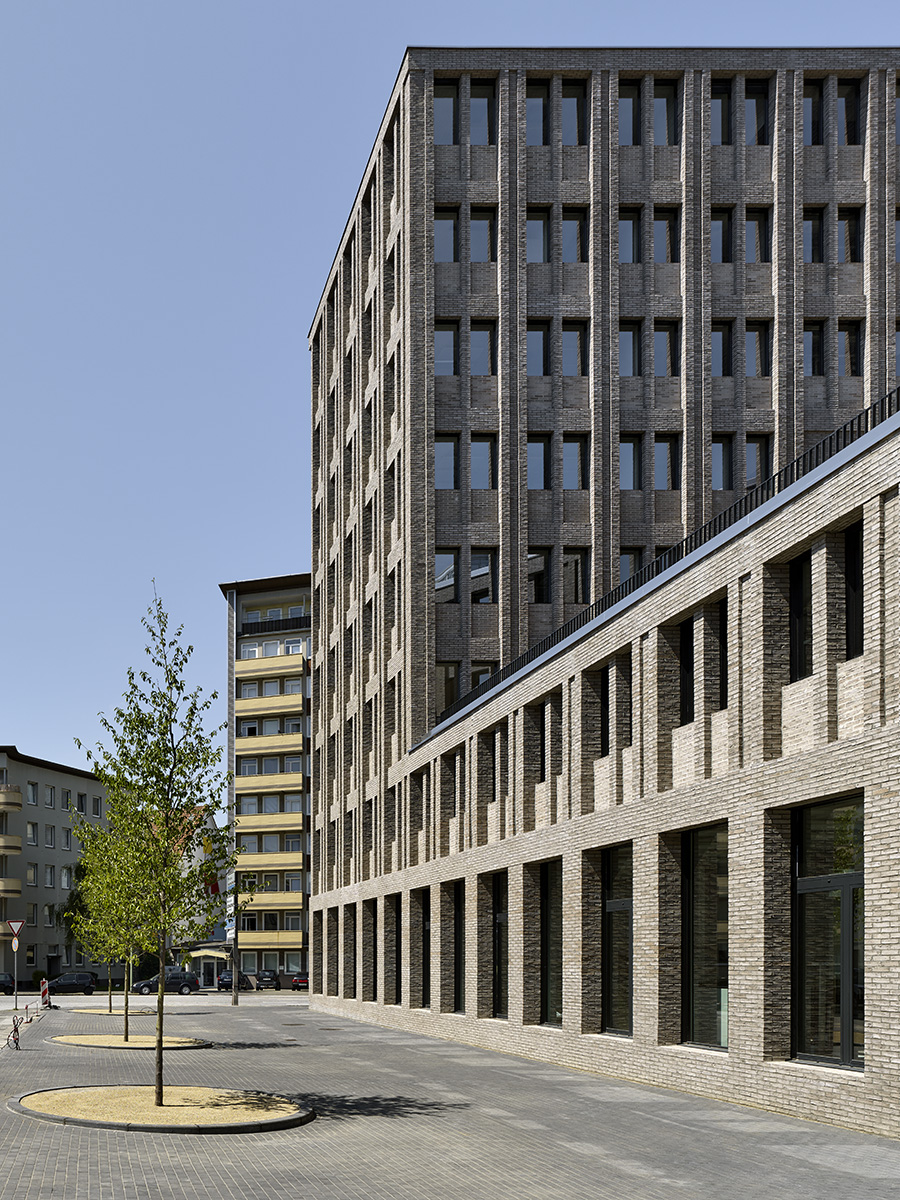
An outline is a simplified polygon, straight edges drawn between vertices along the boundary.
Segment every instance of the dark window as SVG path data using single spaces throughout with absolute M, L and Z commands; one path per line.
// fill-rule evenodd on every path
M 540 604 L 550 603 L 550 550 L 529 547 L 527 561 L 527 597 L 529 602 Z
M 470 560 L 470 598 L 472 604 L 490 604 L 497 603 L 497 548 L 472 548 Z
M 435 549 L 435 603 L 457 603 L 459 598 L 458 592 L 459 570 L 459 549 Z
M 857 321 L 839 322 L 838 331 L 838 375 L 843 376 L 860 376 L 863 372 L 863 337 L 861 323 Z
M 794 813 L 795 868 L 794 957 L 795 988 L 794 1001 L 796 1055 L 843 1066 L 861 1066 L 864 1058 L 864 909 L 863 804 L 861 799 L 846 799 L 804 807 Z
M 642 372 L 641 367 L 641 323 L 629 322 L 620 325 L 619 338 L 619 375 L 625 377 L 640 376 Z
M 561 114 L 562 136 L 562 144 L 572 146 L 585 144 L 587 140 L 586 133 L 586 119 L 585 86 L 580 83 L 563 83 L 562 88 L 562 110 Z
M 654 372 L 657 377 L 675 377 L 680 374 L 679 333 L 679 328 L 676 322 L 656 322 L 654 329 Z
M 620 582 L 624 583 L 641 570 L 643 553 L 642 549 L 638 547 L 621 547 L 619 556 L 620 576 Z
M 711 372 L 713 377 L 730 377 L 732 373 L 732 326 L 730 322 L 719 322 L 713 324 L 711 330 Z
M 862 654 L 864 646 L 863 636 L 864 622 L 863 593 L 863 524 L 861 520 L 845 530 L 844 539 L 845 607 L 846 615 L 846 656 L 849 660 Z
M 747 145 L 766 145 L 770 142 L 769 131 L 768 108 L 768 82 L 746 81 L 745 86 L 745 136 Z
M 789 563 L 789 635 L 790 681 L 794 682 L 813 674 L 812 643 L 812 611 L 811 556 L 807 552 Z
M 654 212 L 654 261 L 658 263 L 678 263 L 680 258 L 679 249 L 678 209 L 656 208 Z
M 681 466 L 680 445 L 680 438 L 676 435 L 657 435 L 654 444 L 654 490 L 677 490 L 681 488 L 680 471 Z
M 809 263 L 824 262 L 824 210 L 817 208 L 806 208 L 803 215 L 803 242 L 804 262 Z
M 529 490 L 549 490 L 551 486 L 550 437 L 545 435 L 537 437 L 529 437 L 527 444 L 527 485 Z
M 637 490 L 642 488 L 641 451 L 641 438 L 637 436 L 627 436 L 620 440 L 619 454 L 620 490 Z
M 496 453 L 496 435 L 473 435 L 470 448 L 470 487 L 474 490 L 488 490 L 497 488 Z
M 549 376 L 549 330 L 546 324 L 530 324 L 527 329 L 527 376 Z
M 619 214 L 619 263 L 637 263 L 641 261 L 640 226 L 640 210 L 623 208 Z
M 497 663 L 492 661 L 490 662 L 473 662 L 471 665 L 471 687 L 475 688 L 488 679 L 497 671 Z
M 837 91 L 837 132 L 839 145 L 855 145 L 861 142 L 860 101 L 859 84 L 857 80 L 839 80 Z
M 453 1011 L 458 1012 L 465 1012 L 465 880 L 457 880 L 452 884 L 453 894 L 452 900 L 453 906 Z
M 530 146 L 543 145 L 547 143 L 547 121 L 549 102 L 549 94 L 547 85 L 529 83 L 526 90 L 526 144 Z
M 493 144 L 496 140 L 495 89 L 493 81 L 481 82 L 473 81 L 471 85 L 470 112 L 470 145 L 484 145 Z
M 750 264 L 771 262 L 771 235 L 770 210 L 763 208 L 752 209 L 748 208 L 746 212 L 746 228 L 745 255 L 746 263 Z
M 393 1003 L 399 1006 L 402 1002 L 402 898 L 399 893 L 387 898 L 387 902 L 392 914 L 394 959 L 394 996 Z
M 732 455 L 732 437 L 725 435 L 713 436 L 711 447 L 711 483 L 713 491 L 722 490 L 732 490 L 733 486 Z
M 459 675 L 459 662 L 440 661 L 435 663 L 435 702 L 436 712 L 438 716 L 458 699 Z
M 641 145 L 640 81 L 620 81 L 618 109 L 619 142 L 620 146 Z
M 584 376 L 588 375 L 588 332 L 586 324 L 582 322 L 565 322 L 562 328 L 562 373 L 564 377 L 573 377 Z
M 470 218 L 470 262 L 491 262 L 496 261 L 496 216 L 494 210 L 472 208 Z
M 439 490 L 453 490 L 459 488 L 459 441 L 457 435 L 435 434 L 435 461 L 434 468 L 435 488 Z
M 550 225 L 549 214 L 544 210 L 528 209 L 526 224 L 526 258 L 528 263 L 541 263 L 549 261 L 549 231 Z
M 678 628 L 679 652 L 679 716 L 681 725 L 691 724 L 694 719 L 694 684 L 695 680 L 694 663 L 694 626 L 693 617 L 681 622 Z
M 822 322 L 807 322 L 804 326 L 804 352 L 803 367 L 805 376 L 820 376 L 824 374 L 824 327 Z
M 567 208 L 563 210 L 562 223 L 562 262 L 586 262 L 588 257 L 587 250 L 587 223 L 585 210 Z
M 470 374 L 474 376 L 490 376 L 496 374 L 496 348 L 495 327 L 493 323 L 472 323 L 470 333 Z
M 565 548 L 562 554 L 562 572 L 563 602 L 567 604 L 586 604 L 590 602 L 590 592 L 588 575 L 589 569 L 589 550 Z
M 747 377 L 767 377 L 771 375 L 770 328 L 768 322 L 748 322 L 746 326 L 745 339 L 745 372 Z
M 562 863 L 561 858 L 540 864 L 540 923 L 541 965 L 541 1024 L 562 1025 L 563 933 L 562 882 Z
M 605 849 L 602 859 L 603 912 L 602 927 L 602 1024 L 605 1032 L 627 1035 L 632 1034 L 632 911 L 633 863 L 632 844 Z
M 456 323 L 442 322 L 435 325 L 434 342 L 435 375 L 458 375 L 458 327 Z
M 804 145 L 818 145 L 823 143 L 823 86 L 820 80 L 804 83 L 803 102 L 803 137 Z
M 862 258 L 862 247 L 860 210 L 856 208 L 838 208 L 838 233 L 837 256 L 838 262 L 860 262 Z
M 456 83 L 436 83 L 434 87 L 434 141 L 436 145 L 456 144 L 458 140 L 458 89 Z
M 658 146 L 674 146 L 679 142 L 677 114 L 677 84 L 673 81 L 658 81 L 654 82 L 654 143 Z
M 458 258 L 458 220 L 456 210 L 438 209 L 435 213 L 434 240 L 434 262 L 456 262 Z
M 507 874 L 504 870 L 491 876 L 492 904 L 492 1015 L 496 1018 L 506 1018 L 508 1014 L 508 891 Z
M 421 1008 L 428 1008 L 431 1004 L 431 896 L 429 888 L 424 888 L 419 891 L 419 906 L 421 925 Z
M 731 101 L 732 89 L 731 80 L 713 80 L 711 84 L 711 112 L 710 139 L 712 145 L 727 145 L 732 143 Z
M 732 259 L 732 215 L 730 209 L 714 208 L 711 213 L 711 262 L 716 263 L 730 263 Z
M 567 490 L 580 490 L 589 487 L 589 467 L 588 450 L 589 442 L 586 435 L 563 435 L 563 487 Z
M 606 665 L 601 669 L 599 677 L 600 736 L 600 754 L 601 758 L 609 755 L 610 751 L 610 666 Z
M 728 1039 L 728 831 L 726 822 L 713 826 L 685 832 L 682 845 L 683 896 L 683 1041 L 716 1047 L 727 1048 Z
M 765 435 L 748 435 L 746 441 L 745 483 L 748 489 L 757 486 L 770 477 L 771 473 L 771 467 L 769 449 L 769 437 Z
M 728 606 L 727 597 L 718 602 L 718 624 L 717 628 L 718 648 L 719 693 L 718 702 L 719 709 L 725 709 L 728 705 Z

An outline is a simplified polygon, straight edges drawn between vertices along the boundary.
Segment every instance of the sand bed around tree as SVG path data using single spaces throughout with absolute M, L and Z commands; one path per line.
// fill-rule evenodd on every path
M 270 1094 L 197 1086 L 165 1085 L 163 1107 L 154 1104 L 155 1090 L 151 1084 L 114 1086 L 61 1088 L 22 1095 L 9 1102 L 9 1107 L 20 1113 L 69 1124 L 96 1124 L 120 1128 L 181 1132 L 233 1132 L 286 1127 L 303 1124 L 315 1118 L 314 1110 L 304 1110 L 291 1100 Z
M 121 1049 L 153 1049 L 156 1044 L 155 1035 L 139 1034 L 131 1033 L 127 1042 L 121 1034 L 91 1034 L 57 1035 L 48 1039 L 53 1042 L 84 1047 L 95 1047 Z M 210 1044 L 201 1039 L 163 1036 L 163 1049 L 178 1049 L 204 1047 Z
M 98 1015 L 124 1018 L 124 1009 L 120 1007 L 118 1008 L 114 1006 L 111 1013 L 108 1008 L 83 1008 L 71 1009 L 70 1011 L 79 1015 Z M 139 1016 L 156 1016 L 156 1009 L 128 1007 L 129 1018 Z

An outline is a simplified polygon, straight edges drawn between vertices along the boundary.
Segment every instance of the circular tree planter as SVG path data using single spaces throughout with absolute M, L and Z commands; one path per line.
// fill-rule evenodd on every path
M 57 1035 L 44 1039 L 49 1042 L 81 1047 L 108 1049 L 149 1050 L 155 1049 L 156 1043 L 155 1035 L 131 1035 L 126 1042 L 121 1034 L 75 1034 L 73 1035 Z M 195 1049 L 208 1047 L 210 1043 L 202 1039 L 163 1036 L 163 1050 Z
M 165 1086 L 163 1107 L 154 1105 L 155 1090 L 152 1085 L 115 1085 L 58 1088 L 20 1094 L 7 1102 L 7 1107 L 17 1113 L 58 1124 L 162 1133 L 184 1133 L 205 1134 L 271 1131 L 303 1125 L 315 1119 L 315 1109 L 304 1110 L 288 1098 L 264 1093 L 205 1087 Z

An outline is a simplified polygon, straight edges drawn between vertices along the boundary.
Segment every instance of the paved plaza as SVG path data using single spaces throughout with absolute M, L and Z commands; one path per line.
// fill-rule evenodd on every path
M 263 1134 L 206 1135 L 132 1133 L 118 1130 L 66 1127 L 15 1114 L 5 1107 L 10 1096 L 39 1088 L 79 1084 L 152 1082 L 153 1053 L 90 1049 L 48 1042 L 52 1035 L 112 1031 L 121 1020 L 80 1012 L 106 998 L 62 997 L 60 1006 L 22 1029 L 20 1052 L 0 1049 L 0 1152 L 4 1166 L 0 1197 L 33 1200 L 162 1200 L 166 1198 L 294 1197 L 306 1200 L 460 1200 L 463 1196 L 499 1200 L 602 1198 L 630 1200 L 790 1198 L 794 1200 L 877 1200 L 900 1197 L 900 1144 L 889 1140 L 547 1065 L 311 1012 L 305 996 L 285 992 L 245 995 L 235 1010 L 226 994 L 167 998 L 167 1033 L 211 1039 L 213 1047 L 169 1053 L 165 1076 L 173 1083 L 266 1090 L 296 1097 L 320 1115 L 302 1128 Z M 134 1033 L 152 1032 L 152 1016 L 135 1017 Z M 11 1000 L 0 1007 L 4 1035 L 11 1022 Z

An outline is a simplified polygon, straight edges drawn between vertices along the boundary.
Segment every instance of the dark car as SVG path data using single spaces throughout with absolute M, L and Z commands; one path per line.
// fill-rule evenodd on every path
M 276 990 L 281 990 L 281 982 L 278 972 L 272 970 L 264 969 L 257 972 L 256 977 L 257 985 L 257 989 L 273 988 Z
M 199 977 L 194 973 L 189 971 L 168 971 L 165 976 L 164 990 L 168 992 L 177 992 L 185 996 L 200 989 Z M 131 988 L 132 992 L 143 995 L 147 995 L 158 992 L 159 984 L 159 974 L 147 980 L 135 982 Z
M 295 974 L 292 978 L 292 990 L 308 989 L 309 983 L 307 975 Z
M 68 972 L 47 983 L 50 994 L 74 993 L 78 992 L 87 995 L 93 994 L 97 983 L 97 976 L 91 972 Z
M 217 980 L 217 990 L 221 991 L 226 990 L 231 991 L 233 988 L 233 972 L 230 968 L 220 973 Z M 239 990 L 253 990 L 254 986 L 251 980 L 242 971 L 239 975 Z
M 15 983 L 12 975 L 4 972 L 0 972 L 0 991 L 7 995 L 12 995 L 15 990 Z

